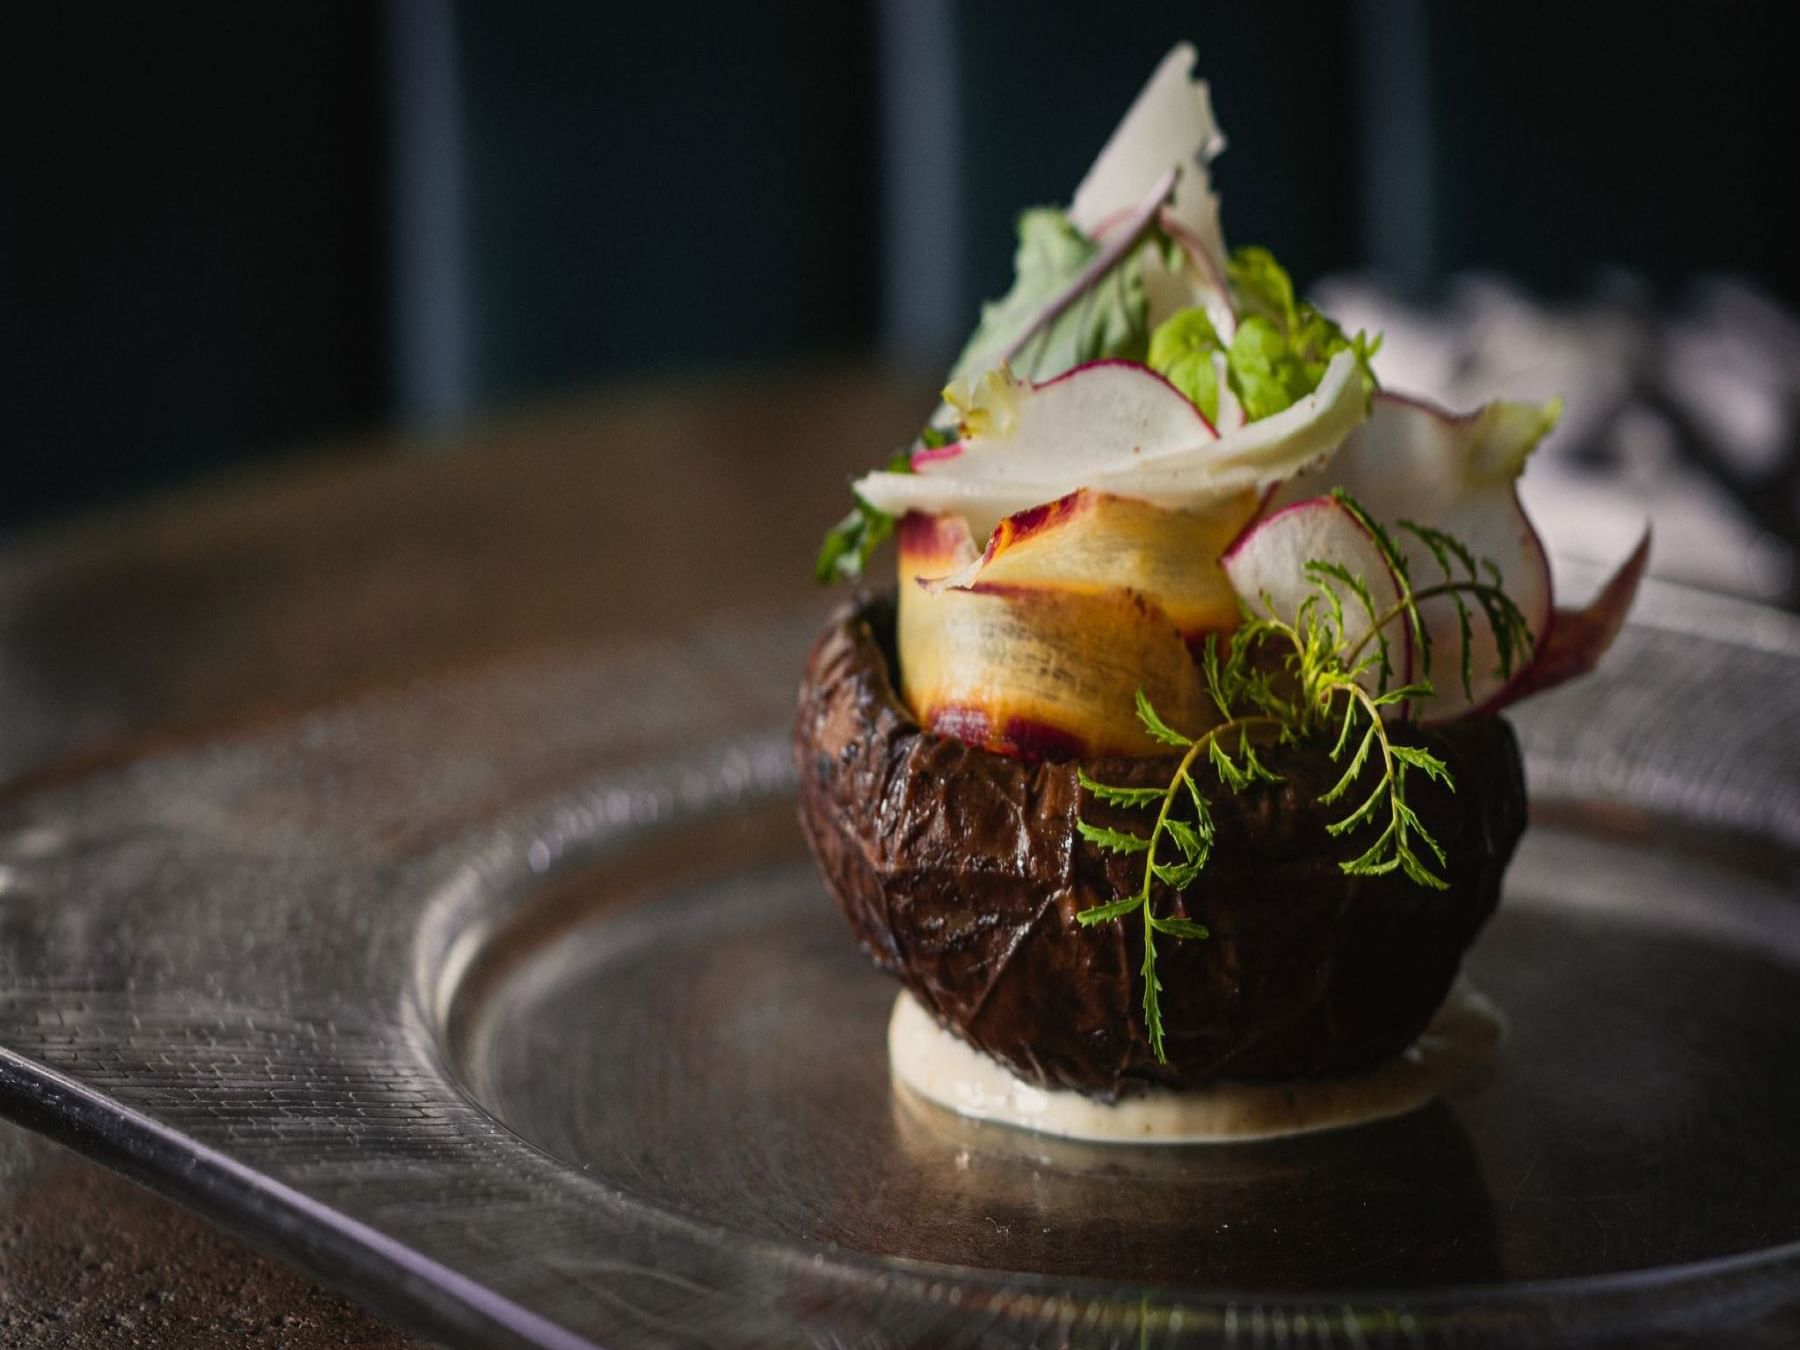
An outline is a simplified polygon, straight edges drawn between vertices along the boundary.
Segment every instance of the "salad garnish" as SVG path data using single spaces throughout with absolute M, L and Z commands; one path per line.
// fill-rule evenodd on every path
M 921 436 L 853 485 L 854 509 L 827 535 L 815 569 L 820 581 L 860 578 L 881 541 L 898 533 L 900 690 L 921 727 L 999 753 L 1031 758 L 1174 757 L 1162 787 L 1106 783 L 1078 769 L 1085 805 L 1155 813 L 1147 834 L 1106 811 L 1076 815 L 1079 836 L 1094 848 L 1143 860 L 1131 891 L 1077 912 L 1084 927 L 1142 917 L 1143 1026 L 1155 1059 L 1167 1064 L 1155 938 L 1206 939 L 1205 923 L 1170 909 L 1207 866 L 1216 833 L 1206 774 L 1233 795 L 1278 787 L 1278 748 L 1321 750 L 1342 771 L 1315 801 L 1344 811 L 1324 829 L 1347 844 L 1340 870 L 1359 877 L 1397 874 L 1430 891 L 1447 888 L 1448 856 L 1408 796 L 1422 781 L 1455 791 L 1450 765 L 1400 728 L 1484 713 L 1590 669 L 1618 630 L 1647 557 L 1647 538 L 1585 611 L 1555 610 L 1546 553 L 1516 494 L 1526 459 L 1557 421 L 1562 405 L 1497 402 L 1461 415 L 1381 389 L 1372 366 L 1381 338 L 1345 329 L 1298 295 L 1290 275 L 1265 247 L 1226 248 L 1207 166 L 1223 144 L 1185 43 L 1160 65 L 1065 209 L 1037 207 L 1020 216 L 1013 287 L 987 306 Z

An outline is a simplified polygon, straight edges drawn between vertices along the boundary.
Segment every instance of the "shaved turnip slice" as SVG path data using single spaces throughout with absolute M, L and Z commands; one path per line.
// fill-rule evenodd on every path
M 1226 145 L 1212 113 L 1208 84 L 1192 77 L 1198 54 L 1185 41 L 1172 48 L 1148 81 L 1077 188 L 1069 210 L 1070 221 L 1091 236 L 1104 235 L 1108 225 L 1130 209 L 1171 165 L 1182 166 L 1181 180 L 1166 212 L 1169 228 L 1198 256 L 1196 262 L 1223 288 L 1225 249 L 1219 219 L 1219 201 L 1211 188 L 1207 165 Z
M 1129 590 L 1159 605 L 1191 647 L 1210 633 L 1230 630 L 1237 621 L 1237 596 L 1218 559 L 1260 510 L 1261 500 L 1255 492 L 1243 491 L 1202 512 L 1171 511 L 1132 499 L 1084 490 L 1007 517 L 993 532 L 981 557 L 926 585 L 928 590 L 973 589 L 985 584 L 1025 585 L 1083 591 L 1113 588 Z
M 1583 608 L 1555 608 L 1526 669 L 1483 706 L 1483 712 L 1494 712 L 1509 704 L 1591 672 L 1621 631 L 1646 569 L 1650 551 L 1651 535 L 1647 527 L 1635 549 Z
M 1385 554 L 1362 520 L 1334 497 L 1318 497 L 1291 504 L 1251 527 L 1223 558 L 1223 567 L 1239 596 L 1255 613 L 1297 624 L 1309 604 L 1317 614 L 1329 614 L 1319 587 L 1330 587 L 1343 614 L 1338 638 L 1341 652 L 1380 656 L 1380 641 L 1373 637 L 1378 621 L 1388 649 L 1387 670 L 1378 661 L 1358 676 L 1358 682 L 1373 695 L 1409 683 L 1412 671 L 1411 630 L 1396 610 L 1404 594 Z M 1366 597 L 1343 580 L 1319 570 L 1319 565 L 1340 567 L 1366 587 Z M 1396 713 L 1400 704 L 1383 711 Z
M 1283 496 L 1307 496 L 1338 487 L 1348 492 L 1386 529 L 1405 561 L 1413 588 L 1421 593 L 1445 580 L 1443 568 L 1427 543 L 1400 522 L 1411 521 L 1454 537 L 1500 572 L 1502 588 L 1519 609 L 1535 640 L 1541 639 L 1550 620 L 1552 600 L 1548 561 L 1541 541 L 1519 502 L 1516 485 L 1528 456 L 1555 422 L 1559 406 L 1496 402 L 1462 416 L 1421 401 L 1383 392 L 1374 396 L 1368 421 L 1352 433 L 1326 467 L 1286 485 Z M 1419 608 L 1430 646 L 1429 670 L 1421 660 L 1418 678 L 1432 684 L 1435 692 L 1413 709 L 1422 721 L 1448 720 L 1487 705 L 1525 672 L 1531 653 L 1520 653 L 1510 671 L 1503 671 L 1493 630 L 1475 596 L 1464 596 L 1470 620 L 1469 687 L 1462 683 L 1461 623 L 1454 599 L 1442 595 L 1421 600 Z M 1459 560 L 1451 558 L 1455 578 L 1468 580 Z

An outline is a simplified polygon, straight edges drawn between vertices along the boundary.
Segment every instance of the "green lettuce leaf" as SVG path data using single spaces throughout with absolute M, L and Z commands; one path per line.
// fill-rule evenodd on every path
M 1216 422 L 1219 402 L 1217 375 L 1212 356 L 1224 349 L 1214 325 L 1204 309 L 1190 308 L 1177 312 L 1155 330 L 1149 343 L 1146 364 L 1166 378 L 1198 407 L 1208 420 Z
M 1234 250 L 1227 262 L 1227 278 L 1240 314 L 1268 318 L 1286 332 L 1299 326 L 1298 307 L 1291 278 L 1268 249 L 1257 246 L 1245 246 Z
M 1066 289 L 1099 252 L 1101 247 L 1071 223 L 1063 211 L 1047 207 L 1030 209 L 1019 216 L 1014 285 L 1003 298 L 984 305 L 980 323 L 951 371 L 951 382 L 986 371 L 1052 300 Z M 1143 283 L 1143 249 L 1158 247 L 1158 240 L 1150 239 L 1111 268 L 1011 360 L 1013 371 L 1024 378 L 1043 381 L 1086 362 L 1109 358 L 1143 360 L 1148 343 L 1148 306 Z
M 841 580 L 855 581 L 862 576 L 875 550 L 893 533 L 896 523 L 894 516 L 875 507 L 853 492 L 853 509 L 826 533 L 815 562 L 814 579 L 822 585 Z M 903 449 L 895 452 L 884 467 L 887 472 L 912 472 L 910 451 Z M 928 429 L 920 441 L 925 448 L 933 448 L 946 444 L 950 438 L 933 429 Z
M 826 534 L 815 562 L 814 577 L 819 584 L 860 578 L 875 550 L 892 534 L 895 524 L 894 517 L 871 506 L 858 495 L 853 494 L 854 508 Z
M 1233 251 L 1226 270 L 1240 319 L 1230 345 L 1224 344 L 1203 310 L 1182 310 L 1160 325 L 1150 339 L 1148 363 L 1197 404 L 1209 419 L 1216 418 L 1219 399 L 1213 354 L 1224 353 L 1228 382 L 1250 422 L 1281 412 L 1316 389 L 1332 357 L 1344 350 L 1354 353 L 1371 392 L 1377 383 L 1369 363 L 1380 343 L 1359 332 L 1353 338 L 1311 304 L 1297 300 L 1291 278 L 1266 248 L 1246 247 Z
M 1309 364 L 1296 353 L 1287 334 L 1275 321 L 1256 313 L 1242 319 L 1227 354 L 1228 376 L 1250 422 L 1280 412 L 1315 388 L 1323 369 L 1322 363 L 1309 380 Z

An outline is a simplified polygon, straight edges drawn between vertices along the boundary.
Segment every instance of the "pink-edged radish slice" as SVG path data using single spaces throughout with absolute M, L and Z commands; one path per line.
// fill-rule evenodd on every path
M 1004 517 L 1054 500 L 1085 487 L 1177 510 L 1205 511 L 1243 491 L 1261 491 L 1329 458 L 1367 413 L 1368 400 L 1355 359 L 1345 352 L 1332 360 L 1317 390 L 1281 412 L 1216 439 L 1209 434 L 1172 447 L 1147 438 L 1119 437 L 1098 411 L 1117 384 L 1107 372 L 1139 370 L 1192 410 L 1192 405 L 1144 368 L 1116 362 L 1098 363 L 1041 386 L 1022 388 L 1013 431 L 1004 450 L 996 443 L 988 453 L 1017 455 L 1017 477 L 971 470 L 981 438 L 974 438 L 956 455 L 932 461 L 927 472 L 868 474 L 854 488 L 872 506 L 897 516 L 912 511 L 961 514 L 979 539 Z M 1032 409 L 1039 397 L 1066 384 L 1080 390 L 1084 372 L 1092 372 L 1098 395 L 1089 414 L 1050 433 L 1057 451 L 1043 460 L 1032 456 L 1027 436 L 1044 424 Z M 1045 471 L 1053 459 L 1063 466 L 1057 474 Z M 1129 387 L 1141 391 L 1150 387 L 1140 378 Z M 1072 412 L 1078 406 L 1072 399 L 1059 405 Z
M 1373 694 L 1410 683 L 1413 663 L 1411 632 L 1404 618 L 1395 612 L 1404 592 L 1383 551 L 1362 520 L 1334 497 L 1317 497 L 1293 503 L 1251 527 L 1224 557 L 1222 565 L 1238 594 L 1254 612 L 1297 624 L 1308 605 L 1320 616 L 1330 616 L 1319 588 L 1329 587 L 1341 608 L 1340 650 L 1379 655 L 1380 644 L 1372 635 L 1380 622 L 1388 653 L 1386 672 L 1379 661 L 1357 678 Z M 1340 567 L 1367 587 L 1366 599 L 1351 585 L 1316 568 L 1315 563 Z M 1397 715 L 1403 705 L 1395 705 L 1386 711 Z
M 1535 640 L 1541 640 L 1550 621 L 1552 600 L 1549 564 L 1541 541 L 1520 503 L 1515 486 L 1530 453 L 1555 423 L 1560 406 L 1497 402 L 1461 416 L 1421 401 L 1381 392 L 1372 401 L 1370 416 L 1323 469 L 1286 485 L 1282 495 L 1309 495 L 1339 487 L 1351 494 L 1387 531 L 1405 559 L 1413 588 L 1422 591 L 1443 581 L 1443 570 L 1427 544 L 1398 523 L 1407 520 L 1447 533 L 1499 570 L 1503 589 L 1520 610 Z M 1479 604 L 1467 596 L 1471 623 L 1470 687 L 1465 690 L 1461 676 L 1461 630 L 1454 600 L 1441 596 L 1420 602 L 1420 614 L 1430 642 L 1430 667 L 1417 672 L 1436 692 L 1413 708 L 1420 720 L 1444 721 L 1487 706 L 1529 667 L 1530 653 L 1522 653 L 1509 673 L 1501 671 L 1498 644 Z M 1453 558 L 1458 580 L 1467 577 Z
M 1104 468 L 1089 476 L 1086 486 L 1152 501 L 1164 506 L 1181 507 L 1213 500 L 1222 486 L 1258 490 L 1324 464 L 1368 415 L 1369 399 L 1355 356 L 1344 351 L 1333 358 L 1315 390 L 1279 413 L 1245 425 L 1217 440 L 1144 455 L 1126 464 Z
M 855 491 L 871 505 L 890 514 L 955 512 L 964 516 L 980 539 L 1004 516 L 1054 500 L 1080 488 L 1095 469 L 1110 464 L 1128 464 L 1144 456 L 1213 443 L 1217 434 L 1197 407 L 1164 378 L 1139 363 L 1111 360 L 1090 363 L 1039 385 L 1015 380 L 1003 370 L 984 376 L 971 393 L 968 415 L 984 428 L 954 445 L 915 453 L 911 473 L 875 472 L 857 481 Z
M 1108 226 L 1130 210 L 1171 165 L 1181 165 L 1182 175 L 1166 217 L 1206 260 L 1208 270 L 1223 283 L 1225 254 L 1217 197 L 1212 191 L 1206 166 L 1226 145 L 1212 112 L 1208 84 L 1192 77 L 1198 54 L 1184 41 L 1171 49 L 1134 101 L 1075 192 L 1069 211 L 1070 221 L 1092 237 L 1104 236 Z
M 1228 345 L 1236 333 L 1238 320 L 1236 302 L 1225 270 L 1223 244 L 1215 225 L 1210 242 L 1190 232 L 1168 209 L 1159 218 L 1164 231 L 1178 246 L 1178 258 L 1171 264 L 1155 253 L 1146 256 L 1143 268 L 1151 331 L 1182 308 L 1197 306 L 1204 309 L 1222 340 Z
M 1553 612 L 1528 665 L 1518 679 L 1509 682 L 1481 711 L 1490 712 L 1593 671 L 1622 629 L 1646 569 L 1650 553 L 1651 535 L 1647 527 L 1637 546 L 1586 606 L 1576 609 L 1557 608 Z
M 1126 588 L 1158 604 L 1191 647 L 1212 633 L 1235 628 L 1238 616 L 1236 593 L 1217 561 L 1260 510 L 1262 499 L 1252 491 L 1236 493 L 1203 512 L 1172 511 L 1132 499 L 1084 490 L 1005 518 L 992 533 L 982 556 L 926 585 L 931 591 L 977 588 L 984 584 L 1024 585 L 1085 592 Z
M 1197 407 L 1165 378 L 1136 361 L 1106 360 L 1087 363 L 1041 384 L 1008 380 L 1003 372 L 984 380 L 974 398 L 994 429 L 966 436 L 955 446 L 913 456 L 915 474 L 998 481 L 1052 481 L 1090 471 L 1096 466 L 1213 442 L 1217 433 Z

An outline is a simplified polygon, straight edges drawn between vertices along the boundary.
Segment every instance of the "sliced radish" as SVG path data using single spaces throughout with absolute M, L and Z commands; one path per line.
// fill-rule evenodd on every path
M 1527 668 L 1484 706 L 1482 711 L 1489 712 L 1592 671 L 1621 631 L 1647 566 L 1652 541 L 1647 527 L 1634 551 L 1583 608 L 1554 610 Z
M 1108 466 L 1090 475 L 1086 485 L 1175 507 L 1204 503 L 1216 496 L 1220 487 L 1261 489 L 1325 462 L 1366 417 L 1369 401 L 1355 357 L 1346 351 L 1333 358 L 1315 390 L 1277 414 L 1249 423 L 1209 444 L 1198 444 L 1147 454 L 1131 462 Z
M 1261 497 L 1249 490 L 1224 499 L 1205 512 L 1170 511 L 1137 500 L 1084 490 L 1005 518 L 995 529 L 981 557 L 927 585 L 929 590 L 970 589 L 986 584 L 1045 586 L 1067 590 L 1128 589 L 1158 604 L 1191 646 L 1210 633 L 1230 630 L 1237 621 L 1236 594 L 1217 561 L 1261 508 Z
M 908 463 L 911 471 L 915 473 L 928 471 L 929 466 L 959 458 L 964 452 L 964 444 L 958 441 L 947 444 L 916 449 L 910 452 Z
M 1548 563 L 1542 543 L 1520 504 L 1515 487 L 1528 455 L 1556 421 L 1557 406 L 1494 402 L 1471 414 L 1455 415 L 1431 404 L 1382 392 L 1374 397 L 1369 418 L 1322 470 L 1286 485 L 1283 496 L 1308 495 L 1339 487 L 1347 491 L 1386 528 L 1406 561 L 1413 588 L 1422 591 L 1443 580 L 1443 570 L 1426 543 L 1398 524 L 1408 520 L 1450 534 L 1500 571 L 1504 590 L 1521 611 L 1534 637 L 1541 640 L 1550 621 L 1552 598 Z M 1480 607 L 1469 600 L 1472 634 L 1469 690 L 1462 687 L 1460 622 L 1453 599 L 1438 596 L 1421 601 L 1420 614 L 1431 644 L 1431 668 L 1419 672 L 1437 691 L 1414 710 L 1424 720 L 1446 720 L 1487 705 L 1524 674 L 1530 660 L 1520 658 L 1509 675 L 1501 672 L 1497 643 Z
M 990 415 L 998 427 L 989 433 L 965 436 L 955 456 L 914 456 L 915 474 L 1008 482 L 1058 480 L 1091 471 L 1093 466 L 1215 441 L 1214 429 L 1193 403 L 1162 376 L 1136 362 L 1109 360 L 1089 363 L 1041 384 L 1015 383 L 986 395 L 1003 406 Z
M 1401 586 L 1378 543 L 1360 519 L 1333 497 L 1317 497 L 1292 504 L 1252 526 L 1223 558 L 1223 568 L 1239 595 L 1256 613 L 1297 623 L 1304 608 L 1321 604 L 1320 586 L 1329 587 L 1341 608 L 1340 648 L 1366 655 L 1379 651 L 1371 637 L 1379 621 L 1388 646 L 1389 668 L 1384 675 L 1378 664 L 1359 677 L 1359 682 L 1372 693 L 1409 683 L 1412 671 L 1412 645 L 1408 625 L 1395 611 L 1402 598 Z M 1365 584 L 1368 594 L 1366 601 L 1350 584 L 1308 567 L 1315 563 L 1337 565 Z
M 1223 242 L 1218 233 L 1216 219 L 1209 240 L 1204 240 L 1190 232 L 1166 209 L 1160 220 L 1163 230 L 1179 247 L 1180 260 L 1171 266 L 1155 253 L 1146 257 L 1143 269 L 1151 330 L 1184 307 L 1197 306 L 1204 309 L 1222 340 L 1228 344 L 1236 333 L 1238 318 L 1235 299 L 1225 270 Z
M 857 481 L 856 492 L 872 505 L 897 516 L 909 510 L 962 513 L 979 539 L 1002 518 L 1086 487 L 1172 509 L 1207 511 L 1241 492 L 1262 490 L 1328 458 L 1366 414 L 1368 401 L 1354 358 L 1345 352 L 1332 360 L 1317 390 L 1282 412 L 1215 439 L 1208 429 L 1182 440 L 1118 433 L 1091 411 L 1063 424 L 1036 411 L 1042 397 L 1072 412 L 1086 398 L 1084 380 L 1094 385 L 1093 409 L 1124 392 L 1157 411 L 1153 416 L 1140 411 L 1137 432 L 1169 432 L 1181 424 L 1168 399 L 1179 399 L 1192 425 L 1205 423 L 1192 404 L 1144 368 L 1121 362 L 1096 363 L 1041 386 L 1025 387 L 1013 412 L 1013 429 L 983 452 L 973 437 L 957 455 L 930 462 L 926 471 L 904 474 L 875 472 Z M 1012 458 L 1005 466 L 983 467 L 982 454 Z M 1043 459 L 1035 453 L 1039 443 L 1053 447 Z M 1149 379 L 1121 374 L 1140 370 Z

